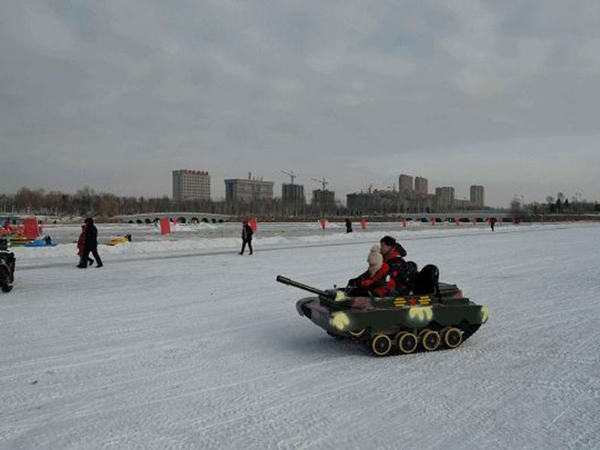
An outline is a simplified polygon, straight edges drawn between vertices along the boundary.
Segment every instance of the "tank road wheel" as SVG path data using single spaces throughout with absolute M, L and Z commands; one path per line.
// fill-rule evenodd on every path
M 443 336 L 443 342 L 448 348 L 452 349 L 457 347 L 461 344 L 463 339 L 462 337 L 462 333 L 459 329 L 454 327 L 450 327 L 444 331 Z
M 396 335 L 396 339 L 397 345 L 400 351 L 405 354 L 409 354 L 414 352 L 416 350 L 418 342 L 418 338 L 415 334 L 408 332 L 401 332 Z
M 349 334 L 351 338 L 360 338 L 365 334 L 366 328 L 363 328 L 363 329 L 356 331 L 349 331 L 348 334 Z
M 373 353 L 378 356 L 386 356 L 390 351 L 392 347 L 392 342 L 390 338 L 386 335 L 382 334 L 377 334 L 372 340 L 370 345 Z
M 422 345 L 425 350 L 429 351 L 433 351 L 437 350 L 440 344 L 441 340 L 439 333 L 432 330 L 428 330 L 424 333 L 420 334 L 421 340 Z

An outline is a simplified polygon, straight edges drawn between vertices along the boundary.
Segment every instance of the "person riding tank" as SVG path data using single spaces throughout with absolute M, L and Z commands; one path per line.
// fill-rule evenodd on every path
M 403 274 L 406 263 L 404 258 L 407 254 L 407 252 L 402 245 L 397 242 L 393 237 L 386 235 L 380 241 L 380 251 L 383 256 L 384 262 L 389 266 L 389 272 L 388 291 L 395 295 L 402 295 L 407 293 L 410 291 L 410 287 L 405 284 Z
M 367 258 L 368 268 L 363 274 L 356 278 L 349 280 L 348 285 L 348 295 L 359 296 L 369 296 L 384 297 L 389 294 L 389 287 L 386 278 L 390 269 L 387 264 L 383 262 L 383 257 L 380 251 L 380 246 L 374 245 L 370 250 Z

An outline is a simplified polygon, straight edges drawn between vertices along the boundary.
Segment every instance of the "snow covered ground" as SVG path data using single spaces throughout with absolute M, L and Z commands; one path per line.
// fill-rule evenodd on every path
M 484 226 L 377 230 L 345 234 L 342 227 L 329 232 L 286 225 L 286 232 L 256 233 L 254 256 L 239 256 L 238 224 L 234 234 L 177 233 L 168 238 L 142 239 L 115 247 L 100 246 L 105 268 L 76 270 L 75 243 L 37 249 L 16 248 L 17 271 L 14 291 L 0 296 L 0 449 L 156 449 L 179 448 L 216 449 L 310 448 L 319 449 L 415 448 L 422 449 L 600 449 L 600 223 L 516 226 L 502 225 L 493 233 Z M 323 289 L 342 284 L 365 269 L 368 250 L 386 231 L 399 239 L 419 266 L 432 262 L 440 267 L 442 281 L 457 283 L 472 300 L 490 307 L 490 321 L 457 350 L 377 358 L 351 342 L 335 340 L 295 311 L 295 301 L 306 293 L 274 282 L 278 273 Z M 111 230 L 100 225 L 100 241 L 112 237 Z

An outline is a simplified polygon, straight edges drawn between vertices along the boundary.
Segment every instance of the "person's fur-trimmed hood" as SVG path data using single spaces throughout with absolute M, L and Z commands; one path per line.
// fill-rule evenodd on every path
M 369 271 L 373 274 L 377 272 L 382 266 L 383 262 L 383 257 L 380 251 L 380 247 L 377 245 L 373 245 L 370 250 L 367 259 L 369 266 Z

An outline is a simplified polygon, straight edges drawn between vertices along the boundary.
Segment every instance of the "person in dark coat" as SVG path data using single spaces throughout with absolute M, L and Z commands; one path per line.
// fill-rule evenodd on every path
M 352 224 L 349 218 L 346 218 L 345 224 L 347 233 L 351 233 L 353 231 L 352 228 Z
M 87 268 L 88 261 L 90 252 L 91 252 L 95 259 L 97 264 L 96 267 L 97 268 L 103 267 L 103 263 L 97 250 L 97 229 L 93 222 L 93 218 L 89 218 L 85 219 L 86 230 L 83 255 L 80 264 L 76 267 L 83 268 Z
M 253 231 L 251 226 L 249 225 L 248 220 L 244 220 L 242 228 L 242 247 L 240 253 L 238 254 L 243 255 L 245 250 L 246 245 L 248 245 L 249 251 L 250 256 L 253 254 L 252 241 Z
M 82 263 L 85 250 L 85 249 L 86 224 L 82 225 L 82 230 L 78 239 L 77 243 L 78 253 L 77 253 L 80 259 L 79 262 L 79 266 L 83 266 L 84 264 Z M 88 265 L 92 265 L 95 261 L 92 259 L 88 257 L 87 261 Z
M 380 250 L 383 256 L 384 261 L 389 267 L 389 274 L 388 289 L 391 291 L 395 291 L 401 295 L 407 293 L 408 287 L 403 285 L 404 283 L 402 275 L 404 271 L 405 260 L 403 259 L 407 254 L 406 250 L 391 236 L 384 236 L 380 241 Z

